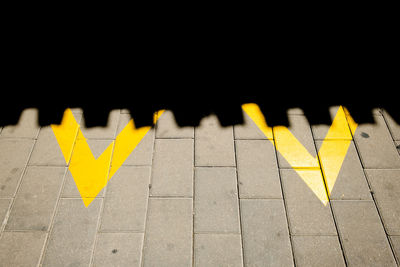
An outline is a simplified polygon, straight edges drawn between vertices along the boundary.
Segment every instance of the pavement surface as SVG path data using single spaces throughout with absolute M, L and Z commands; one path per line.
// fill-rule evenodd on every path
M 293 167 L 277 149 L 280 135 L 274 132 L 267 137 L 246 114 L 244 125 L 221 127 L 214 115 L 203 119 L 199 127 L 177 128 L 172 112 L 164 111 L 154 128 L 150 129 L 135 149 L 126 159 L 108 182 L 86 207 L 51 126 L 41 127 L 36 126 L 37 110 L 29 109 L 24 111 L 18 125 L 0 128 L 0 266 L 330 266 L 400 266 L 400 128 L 384 110 L 374 109 L 375 124 L 361 124 L 354 132 L 333 188 L 330 191 L 329 202 L 324 204 L 304 177 L 311 177 L 315 183 L 326 187 L 325 174 L 318 168 L 301 165 Z M 99 157 L 126 126 L 131 117 L 126 110 L 113 110 L 106 128 L 80 128 L 95 158 Z M 289 110 L 290 131 L 312 156 L 316 156 L 325 139 L 330 125 L 309 125 L 300 109 Z M 77 122 L 83 125 L 82 113 L 78 108 L 71 110 Z M 339 107 L 332 107 L 332 119 Z M 334 141 L 343 141 L 339 136 Z

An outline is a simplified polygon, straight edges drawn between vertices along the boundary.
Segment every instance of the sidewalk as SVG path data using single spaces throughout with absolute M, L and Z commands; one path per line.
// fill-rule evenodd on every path
M 376 124 L 359 124 L 351 142 L 326 207 L 300 176 L 315 177 L 315 183 L 325 186 L 321 169 L 298 165 L 295 170 L 276 148 L 280 136 L 275 133 L 267 138 L 246 114 L 246 125 L 230 127 L 220 127 L 215 116 L 206 117 L 198 128 L 178 128 L 174 122 L 173 114 L 165 110 L 154 128 L 149 131 L 107 184 L 86 208 L 51 127 L 37 128 L 35 110 L 25 110 L 18 126 L 0 129 L 0 266 L 400 266 L 400 127 L 382 110 L 375 110 Z M 131 119 L 124 109 L 111 112 L 107 128 L 81 128 L 95 158 L 99 157 Z M 290 131 L 315 158 L 328 132 L 329 125 L 310 126 L 300 109 L 289 112 Z M 83 126 L 82 113 L 77 109 L 72 111 L 76 120 Z M 337 108 L 331 108 L 332 117 L 336 114 Z

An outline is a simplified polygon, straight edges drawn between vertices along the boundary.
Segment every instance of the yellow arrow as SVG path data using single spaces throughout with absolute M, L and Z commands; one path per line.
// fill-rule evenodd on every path
M 277 151 L 281 154 L 325 206 L 329 202 L 329 198 L 352 140 L 352 134 L 356 131 L 357 125 L 346 110 L 340 107 L 326 136 L 316 157 L 313 157 L 295 136 L 285 127 L 280 126 L 272 128 L 268 126 L 260 109 L 256 104 L 244 104 L 242 108 L 271 142 L 276 147 Z M 309 169 L 318 169 L 322 170 L 323 176 L 315 175 L 310 175 Z M 323 177 L 324 181 L 320 181 Z
M 130 120 L 129 122 L 116 138 L 97 159 L 95 159 L 85 138 L 80 129 L 79 125 L 76 121 L 70 109 L 66 109 L 61 125 L 53 125 L 51 126 L 58 142 L 67 164 L 69 163 L 69 168 L 84 203 L 87 208 L 101 190 L 105 187 L 109 179 L 113 176 L 151 128 L 147 127 L 135 128 L 134 121 Z M 162 110 L 154 115 L 154 124 L 163 112 Z

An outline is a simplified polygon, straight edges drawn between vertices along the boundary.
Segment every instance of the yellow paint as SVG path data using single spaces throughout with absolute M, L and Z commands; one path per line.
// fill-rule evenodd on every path
M 101 190 L 105 187 L 108 181 L 116 172 L 151 128 L 152 127 L 142 127 L 137 129 L 134 125 L 133 119 L 130 121 L 117 137 L 105 150 L 97 159 L 94 157 L 86 140 L 80 129 L 79 125 L 76 121 L 70 109 L 66 109 L 61 125 L 52 125 L 52 128 L 58 142 L 67 164 L 69 163 L 69 169 L 75 182 L 85 206 L 88 207 Z M 163 112 L 162 110 L 154 115 L 154 122 L 156 122 Z
M 250 117 L 266 136 L 269 140 L 270 133 L 273 133 L 273 140 L 270 140 L 277 150 L 293 168 L 324 205 L 329 202 L 329 196 L 331 193 L 350 145 L 352 137 L 357 127 L 357 125 L 348 113 L 341 106 L 339 109 L 316 157 L 312 156 L 296 137 L 285 127 L 280 126 L 272 128 L 268 126 L 262 113 L 256 104 L 245 104 L 242 108 Z M 311 170 L 320 168 L 324 177 L 315 176 Z M 325 185 L 323 180 L 325 178 Z

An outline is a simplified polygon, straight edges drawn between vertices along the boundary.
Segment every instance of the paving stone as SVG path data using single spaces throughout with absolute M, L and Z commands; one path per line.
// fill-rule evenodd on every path
M 38 124 L 38 111 L 35 109 L 25 109 L 21 114 L 19 121 L 16 125 L 12 125 L 4 127 L 3 131 L 2 131 L 0 136 L 1 138 L 5 137 L 20 138 L 28 138 L 33 139 L 37 137 L 40 128 Z
M 65 172 L 65 167 L 33 167 L 28 167 L 16 196 L 6 227 L 7 230 L 34 230 L 47 231 L 49 228 L 51 219 L 54 212 L 60 192 Z
M 316 152 L 313 138 L 310 126 L 305 116 L 297 115 L 288 115 L 290 125 L 288 128 L 289 130 L 294 136 L 307 150 L 312 156 L 312 157 L 316 157 Z M 281 153 L 278 153 L 278 159 L 279 167 L 282 168 L 308 167 L 316 167 L 316 165 L 304 165 L 304 161 L 301 156 L 301 155 L 297 157 L 299 160 L 291 165 L 285 160 Z M 281 133 L 281 131 L 279 131 L 280 127 L 274 127 L 273 131 L 274 131 L 275 142 L 277 147 L 278 152 L 284 138 Z M 294 150 L 293 153 L 297 153 Z
M 195 173 L 195 218 L 194 229 L 196 233 L 203 232 L 230 232 L 239 233 L 240 229 L 239 222 L 239 210 L 238 201 L 237 184 L 235 168 L 224 167 L 214 168 L 202 167 L 204 168 L 196 168 Z
M 390 115 L 387 111 L 383 111 L 383 114 L 386 121 L 389 129 L 391 133 L 394 140 L 400 141 L 400 126 Z
M 62 197 L 82 197 L 76 185 L 75 181 L 70 171 L 68 170 L 66 175 L 64 187 L 63 188 Z M 88 139 L 90 140 L 86 140 L 89 146 L 94 157 L 97 158 L 101 156 L 101 155 L 106 149 L 110 144 L 113 140 L 92 140 Z M 96 195 L 87 195 L 83 196 L 83 197 L 94 198 L 98 196 L 103 198 L 105 190 L 103 189 Z M 77 142 L 82 142 L 82 140 L 78 140 Z
M 65 166 L 67 165 L 59 145 L 53 131 L 50 126 L 42 127 L 40 130 L 37 141 L 32 152 L 31 157 L 29 161 L 29 165 L 35 165 L 58 166 Z M 73 145 L 71 143 L 71 148 Z
M 331 126 L 331 124 L 327 125 L 328 124 L 321 124 L 319 125 L 312 125 L 311 127 L 313 134 L 315 140 L 325 140 L 327 134 Z M 342 133 L 342 135 L 335 135 L 331 140 L 352 140 L 352 136 L 349 127 L 347 132 Z M 339 106 L 333 106 L 335 107 L 330 107 L 329 110 L 331 117 L 332 123 L 339 109 Z
M 144 248 L 143 266 L 192 266 L 192 244 L 193 228 L 192 230 L 193 220 L 192 199 L 176 198 L 171 199 L 165 198 L 155 199 L 157 198 L 149 198 L 148 216 L 145 235 Z
M 237 266 L 243 266 L 242 251 L 240 236 L 239 234 L 195 234 L 195 239 L 194 243 L 195 249 L 194 254 L 195 252 L 195 266 L 228 266 L 232 267 Z
M 239 194 L 240 198 L 282 198 L 280 181 L 276 155 L 273 144 L 271 142 L 264 140 L 237 140 L 236 143 L 237 167 L 239 186 Z
M 373 201 L 332 201 L 332 204 L 335 215 L 336 221 L 344 250 L 346 259 L 349 266 L 396 266 L 396 264 L 380 219 L 374 203 Z
M 119 118 L 120 114 L 120 110 L 114 110 L 109 113 L 109 116 L 107 124 L 105 127 L 94 127 L 86 128 L 85 126 L 85 122 L 84 117 L 83 115 L 82 121 L 80 125 L 81 126 L 80 128 L 85 138 L 90 139 L 114 139 L 118 125 Z
M 243 112 L 244 123 L 241 125 L 235 125 L 234 128 L 234 133 L 235 139 L 267 139 L 267 138 L 254 122 L 247 114 L 247 113 Z M 272 131 L 271 129 L 271 135 L 269 136 L 272 136 Z
M 0 199 L 0 228 L 4 221 L 7 213 L 10 206 L 11 200 L 13 199 Z
M 293 260 L 286 216 L 283 200 L 254 200 L 247 199 L 240 201 L 241 205 L 240 207 L 242 228 L 244 261 L 246 266 L 293 266 Z M 222 245 L 223 249 L 226 246 Z
M 133 151 L 127 158 L 122 165 L 146 166 L 150 166 L 152 164 L 152 160 L 154 140 L 154 133 L 155 131 L 152 127 L 147 133 Z M 131 116 L 128 114 L 121 114 L 119 122 L 116 136 L 118 136 L 121 131 L 125 128 L 131 119 Z M 114 150 L 114 155 L 118 153 L 117 149 Z M 118 139 L 115 141 L 118 142 Z
M 144 232 L 145 226 L 145 222 L 150 176 L 150 167 L 142 167 L 122 166 L 108 183 L 102 218 L 101 229 L 102 230 L 135 231 Z
M 47 248 L 44 255 L 43 266 L 88 266 L 91 258 L 95 237 L 102 199 L 94 199 L 92 203 L 86 208 L 81 199 L 60 199 L 57 213 L 54 221 L 54 225 L 49 237 Z
M 388 234 L 391 235 L 400 235 L 400 200 L 399 196 L 400 190 L 400 170 L 366 170 L 366 173 L 375 197 L 376 203 Z
M 195 166 L 235 166 L 234 142 L 233 139 L 233 127 L 223 127 L 222 129 L 216 116 L 211 116 L 202 120 L 200 126 L 195 128 Z
M 394 247 L 394 252 L 396 256 L 397 260 L 397 263 L 400 264 L 400 236 L 391 236 L 390 238 L 392 243 L 393 249 Z
M 283 185 L 284 195 L 286 203 L 289 225 L 292 235 L 335 235 L 337 234 L 333 218 L 329 204 L 325 206 L 294 170 L 281 170 L 281 177 Z M 320 186 L 323 187 L 322 175 L 319 170 L 301 170 L 305 175 L 309 175 L 311 177 L 316 177 L 321 176 Z
M 40 259 L 41 254 L 46 238 L 47 232 L 42 232 L 37 231 L 35 232 L 4 232 L 1 237 L 0 242 L 0 266 L 16 266 L 20 267 L 27 266 L 27 267 L 34 266 L 38 266 Z
M 94 266 L 140 266 L 141 262 L 141 256 L 143 240 L 143 234 L 137 233 L 100 233 L 97 239 L 95 252 L 94 257 Z
M 156 139 L 155 146 L 152 180 L 152 183 L 150 193 L 151 196 L 181 196 L 192 197 L 193 193 L 193 140 L 189 139 Z
M 32 149 L 34 142 L 33 140 L 23 139 L 2 139 L 0 142 L 0 197 L 13 197 L 16 191 L 17 186 L 19 182 Z
M 346 266 L 345 263 L 338 238 L 339 237 L 333 236 L 293 236 L 292 239 L 294 254 L 296 265 L 300 267 L 303 266 L 309 267 L 313 266 L 317 267 L 322 266 Z
M 368 200 L 372 199 L 367 181 L 358 155 L 357 151 L 353 142 L 351 142 L 345 158 L 342 165 L 333 188 L 331 192 L 330 199 L 341 200 Z M 339 146 L 343 142 L 348 142 L 346 141 L 336 140 L 324 141 L 327 142 L 336 142 Z M 316 143 L 318 150 L 322 146 L 322 141 L 317 141 Z M 320 158 L 322 165 L 328 164 L 330 163 L 325 161 L 327 160 Z M 333 158 L 329 158 L 330 161 L 337 160 Z
M 170 111 L 164 111 L 164 112 L 159 119 L 157 123 L 156 130 L 156 138 L 194 138 L 194 127 L 179 127 L 176 122 L 173 113 Z
M 376 124 L 363 124 L 358 126 L 354 136 L 364 168 L 369 169 L 391 169 L 400 168 L 400 157 L 396 150 L 393 140 L 382 116 L 374 116 Z

